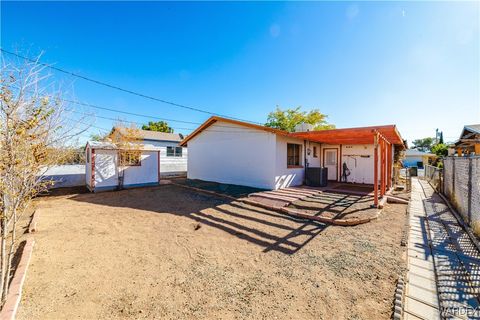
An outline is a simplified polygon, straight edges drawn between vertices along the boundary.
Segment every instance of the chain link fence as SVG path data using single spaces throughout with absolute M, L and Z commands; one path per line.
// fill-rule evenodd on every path
M 433 166 L 429 165 L 425 165 L 424 168 L 424 179 L 428 181 L 433 188 L 439 193 L 443 193 L 443 170 L 440 168 Z
M 480 156 L 472 157 L 448 157 L 444 159 L 443 178 L 443 183 L 440 183 L 440 190 L 456 208 L 458 212 L 462 215 L 465 221 L 472 227 L 480 223 Z M 431 181 L 435 181 L 434 177 Z

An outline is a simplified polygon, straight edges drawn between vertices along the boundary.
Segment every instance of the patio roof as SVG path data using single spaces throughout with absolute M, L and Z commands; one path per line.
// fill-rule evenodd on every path
M 230 119 L 216 116 L 212 116 L 181 142 L 180 146 L 186 146 L 189 140 L 190 140 L 207 128 L 218 121 L 232 124 L 258 130 L 266 131 L 274 134 L 286 136 L 317 142 L 329 144 L 374 144 L 374 137 L 376 132 L 380 133 L 388 142 L 405 148 L 404 143 L 395 125 L 374 126 L 366 127 L 350 128 L 326 130 L 317 131 L 299 132 L 291 133 L 286 131 L 250 123 Z
M 386 125 L 382 126 L 376 126 L 352 128 L 337 129 L 291 133 L 292 136 L 312 141 L 329 144 L 374 144 L 374 133 L 377 132 L 384 136 L 387 141 L 392 144 L 404 147 L 404 143 L 395 125 Z

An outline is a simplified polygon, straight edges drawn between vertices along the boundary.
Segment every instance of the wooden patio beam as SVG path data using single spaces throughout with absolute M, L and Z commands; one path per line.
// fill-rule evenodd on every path
M 378 134 L 376 131 L 374 134 L 374 206 L 378 208 Z

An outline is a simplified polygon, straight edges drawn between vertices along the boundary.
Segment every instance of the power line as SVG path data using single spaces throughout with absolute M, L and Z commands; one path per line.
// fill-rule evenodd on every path
M 188 124 L 200 125 L 204 123 L 199 122 L 195 122 L 173 119 L 165 118 L 130 112 L 120 110 L 91 104 L 73 100 L 63 98 L 59 98 L 59 100 L 79 105 L 118 113 L 135 116 L 164 121 L 184 123 Z M 240 129 L 240 128 L 232 126 L 222 125 L 217 125 L 218 127 Z M 194 128 L 171 127 L 175 129 L 186 130 L 196 130 Z M 120 119 L 110 118 L 99 116 L 97 117 L 104 118 L 108 120 L 116 121 Z M 144 125 L 145 123 L 138 122 L 134 121 L 129 121 L 127 122 L 135 123 L 140 125 Z M 84 114 L 87 115 L 89 114 Z
M 79 105 L 112 112 L 129 115 L 147 118 L 147 119 L 151 119 L 165 121 L 176 122 L 189 124 L 200 125 L 204 123 L 199 122 L 195 122 L 182 120 L 172 119 L 160 117 L 144 114 L 130 112 L 121 110 L 111 107 L 106 107 L 92 104 L 75 100 L 64 98 L 56 97 L 58 100 L 75 104 Z M 217 124 L 216 126 L 224 128 L 229 128 L 247 130 L 249 129 L 243 129 L 236 126 L 221 125 Z M 118 121 L 119 119 L 98 116 L 95 114 L 93 114 L 100 118 L 104 118 L 109 120 Z M 186 130 L 196 130 L 189 128 L 171 127 L 175 129 Z M 144 125 L 144 123 L 137 122 L 133 121 L 129 121 L 127 122 L 135 123 L 140 125 Z M 11 86 L 19 90 L 22 89 L 17 86 Z M 85 115 L 92 115 L 90 114 L 82 113 Z M 33 92 L 33 90 L 25 90 L 28 91 Z
M 219 130 L 211 129 L 205 132 L 231 133 L 258 133 L 258 131 L 240 128 L 231 127 L 229 128 L 234 128 L 243 131 L 233 131 Z M 108 117 L 101 116 L 94 114 L 90 114 L 70 109 L 66 109 L 66 111 L 67 111 L 88 116 L 94 116 L 94 117 L 108 120 L 117 121 L 122 121 L 121 119 L 117 119 Z M 99 129 L 106 131 L 110 131 L 112 130 L 87 124 L 79 120 L 71 119 L 72 118 L 67 118 L 67 119 L 72 121 L 76 121 L 83 124 L 88 125 L 91 127 Z M 192 128 L 174 127 L 169 127 L 173 129 L 184 130 L 188 130 L 193 131 L 196 129 Z M 139 125 L 144 125 L 143 123 L 139 122 L 126 120 L 125 122 L 134 124 Z
M 77 119 L 68 118 L 66 117 L 65 119 L 70 121 L 77 122 L 81 124 L 83 124 L 89 127 L 87 130 L 90 128 L 94 128 L 105 131 L 106 132 L 110 132 L 111 130 L 112 129 L 108 129 L 101 127 L 97 126 L 83 122 Z
M 56 71 L 60 72 L 100 85 L 113 89 L 124 92 L 141 97 L 173 106 L 207 114 L 219 116 L 237 120 L 244 121 L 252 123 L 258 123 L 256 122 L 245 120 L 238 118 L 220 114 L 200 109 L 200 108 L 185 105 L 173 102 L 155 97 L 134 91 L 116 86 L 105 82 L 93 79 L 70 71 L 41 62 L 19 54 L 0 48 L 1 51 L 8 54 L 13 55 L 17 57 L 46 67 Z
M 95 114 L 90 114 L 78 111 L 71 109 L 66 109 L 66 111 L 67 111 L 88 116 L 94 116 L 94 117 L 108 120 L 115 121 L 121 121 L 123 120 L 109 117 L 102 116 Z M 188 130 L 192 131 L 196 129 L 194 128 L 175 127 L 171 127 L 171 128 L 181 130 Z M 142 126 L 144 123 L 139 122 L 135 121 L 127 120 L 129 121 L 124 121 L 126 122 Z
M 177 122 L 182 123 L 198 125 L 202 123 L 197 122 L 193 122 L 181 120 L 171 119 L 158 117 L 144 114 L 130 112 L 124 111 L 107 107 L 104 107 L 78 101 L 61 98 L 61 100 L 79 105 L 108 111 L 125 114 L 135 116 L 164 121 Z

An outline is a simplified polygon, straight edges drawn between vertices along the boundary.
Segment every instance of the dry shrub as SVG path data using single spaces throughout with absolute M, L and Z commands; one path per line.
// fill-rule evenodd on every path
M 53 91 L 51 82 L 45 82 L 49 75 L 44 75 L 45 67 L 35 62 L 12 62 L 2 59 L 0 89 L 0 306 L 5 302 L 8 291 L 13 269 L 12 263 L 15 251 L 18 245 L 17 241 L 19 232 L 17 223 L 28 207 L 34 197 L 51 186 L 52 182 L 43 177 L 50 167 L 66 161 L 69 155 L 67 147 L 71 140 L 86 129 L 78 129 L 78 122 L 72 124 L 72 120 L 65 117 L 64 101 L 61 97 L 59 91 Z

